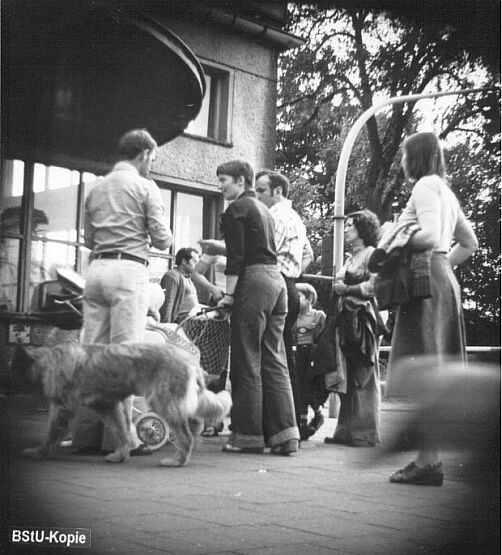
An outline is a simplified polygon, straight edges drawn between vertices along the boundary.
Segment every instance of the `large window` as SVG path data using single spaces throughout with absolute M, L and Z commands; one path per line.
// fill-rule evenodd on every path
M 1 209 L 0 216 L 0 311 L 23 312 L 36 309 L 36 288 L 40 283 L 57 279 L 57 268 L 68 267 L 77 271 L 85 278 L 88 266 L 89 252 L 83 245 L 83 206 L 86 193 L 101 179 L 99 175 L 82 170 L 27 162 L 20 160 L 3 160 L 2 167 Z M 168 252 L 152 249 L 149 268 L 151 281 L 158 281 L 172 265 L 175 252 L 182 247 L 197 247 L 197 241 L 203 237 L 214 236 L 216 215 L 219 205 L 214 195 L 188 192 L 173 189 L 167 184 L 158 182 L 168 224 L 173 231 L 174 245 Z
M 229 143 L 231 140 L 230 131 L 231 127 L 230 123 L 231 117 L 232 93 L 232 75 L 228 70 L 212 65 L 203 64 L 206 81 L 206 92 L 200 112 L 196 119 L 191 122 L 186 129 L 186 133 L 192 135 L 206 138 L 225 143 Z
M 36 308 L 33 300 L 35 289 L 40 283 L 57 279 L 57 268 L 70 267 L 85 274 L 85 263 L 89 254 L 82 243 L 81 214 L 82 200 L 85 193 L 85 183 L 96 181 L 99 176 L 84 171 L 17 160 L 3 160 L 0 224 L 0 310 L 23 311 Z
M 2 208 L 0 216 L 0 310 L 15 310 L 18 286 L 19 262 L 21 243 L 21 214 L 24 184 L 25 164 L 19 160 L 5 160 L 2 164 L 2 183 L 0 204 Z M 37 226 L 41 223 L 38 219 L 37 214 L 33 214 L 35 219 L 33 226 Z

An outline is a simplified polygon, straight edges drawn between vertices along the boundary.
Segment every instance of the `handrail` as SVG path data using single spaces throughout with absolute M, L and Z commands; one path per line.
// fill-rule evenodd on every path
M 313 280 L 331 282 L 334 280 L 334 276 L 327 276 L 319 274 L 301 274 L 300 278 L 298 279 Z
M 466 346 L 467 353 L 493 352 L 500 352 L 502 348 L 501 346 Z M 391 346 L 380 346 L 378 351 L 389 353 L 391 350 Z

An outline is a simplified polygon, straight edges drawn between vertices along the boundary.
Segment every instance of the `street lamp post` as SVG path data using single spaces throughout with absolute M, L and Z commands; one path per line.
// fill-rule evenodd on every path
M 486 88 L 471 89 L 434 93 L 426 93 L 393 97 L 377 104 L 366 110 L 356 121 L 352 127 L 343 145 L 337 169 L 335 186 L 334 209 L 333 240 L 333 278 L 335 278 L 337 271 L 341 269 L 343 265 L 344 241 L 344 210 L 346 177 L 349 159 L 355 141 L 359 133 L 367 121 L 377 112 L 382 108 L 389 105 L 410 102 L 414 102 L 423 99 L 454 95 L 465 95 L 490 90 Z M 334 395 L 331 393 L 329 403 L 329 417 L 335 417 L 336 411 Z
M 486 88 L 475 88 L 462 90 L 432 93 L 426 93 L 393 97 L 377 104 L 366 110 L 356 121 L 352 127 L 345 141 L 341 152 L 336 175 L 334 204 L 333 247 L 333 278 L 343 265 L 344 240 L 343 240 L 345 189 L 347 169 L 351 152 L 356 139 L 359 133 L 367 121 L 378 111 L 382 108 L 389 105 L 402 103 L 413 102 L 423 99 L 454 95 L 465 95 L 490 90 Z

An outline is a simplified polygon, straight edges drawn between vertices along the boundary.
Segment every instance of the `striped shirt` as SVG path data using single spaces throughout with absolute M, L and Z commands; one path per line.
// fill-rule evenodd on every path
M 305 256 L 309 256 L 313 257 L 312 249 L 306 235 L 306 229 L 299 215 L 293 210 L 291 200 L 284 199 L 271 206 L 270 211 L 274 220 L 275 226 L 275 239 L 278 263 L 278 268 L 284 276 L 291 278 L 296 278 L 300 276 L 302 272 L 302 261 Z

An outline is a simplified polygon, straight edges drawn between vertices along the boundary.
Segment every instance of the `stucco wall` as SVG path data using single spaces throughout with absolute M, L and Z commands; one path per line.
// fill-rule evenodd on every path
M 167 181 L 171 178 L 189 183 L 194 182 L 214 186 L 216 182 L 215 169 L 222 162 L 237 158 L 245 158 L 257 168 L 272 167 L 275 157 L 275 119 L 276 101 L 277 55 L 273 47 L 259 43 L 242 34 L 235 34 L 224 27 L 205 27 L 194 23 L 162 20 L 164 24 L 181 38 L 192 50 L 201 61 L 214 62 L 233 72 L 233 100 L 231 112 L 230 146 L 225 146 L 184 136 L 179 137 L 161 148 L 153 171 Z

